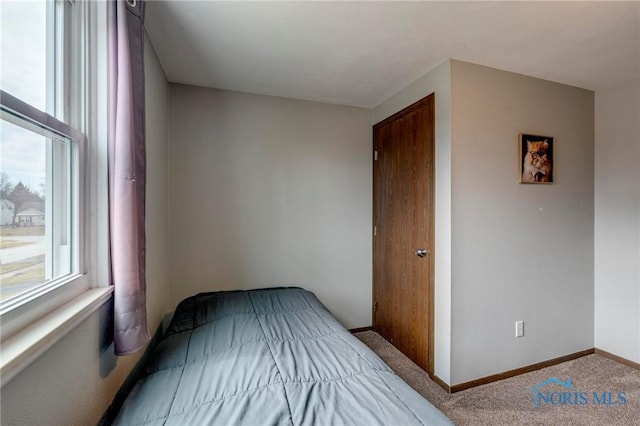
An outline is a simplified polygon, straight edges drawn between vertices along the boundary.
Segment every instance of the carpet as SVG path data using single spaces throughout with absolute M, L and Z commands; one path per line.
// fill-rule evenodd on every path
M 458 425 L 640 425 L 640 371 L 596 354 L 590 355 L 532 372 L 447 395 L 425 372 L 374 331 L 366 331 L 354 334 L 380 357 L 404 380 Z M 565 383 L 570 378 L 573 391 L 557 383 L 551 383 L 539 388 L 538 406 L 534 407 L 534 387 L 550 378 L 556 378 Z M 623 392 L 626 403 L 622 404 L 619 392 Z

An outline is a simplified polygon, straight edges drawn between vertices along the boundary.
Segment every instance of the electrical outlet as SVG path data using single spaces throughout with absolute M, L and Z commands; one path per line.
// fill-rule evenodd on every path
M 523 337 L 524 335 L 524 321 L 516 321 L 515 326 L 516 324 L 516 333 L 515 337 Z

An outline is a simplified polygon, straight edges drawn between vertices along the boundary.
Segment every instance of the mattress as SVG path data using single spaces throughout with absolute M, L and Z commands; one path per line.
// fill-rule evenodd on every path
M 115 424 L 138 425 L 437 425 L 452 424 L 448 418 L 404 382 L 367 347 L 344 328 L 311 292 L 298 288 L 272 288 L 259 290 L 206 293 L 187 298 L 179 304 L 167 332 L 149 356 L 142 375 L 128 396 L 115 420 Z

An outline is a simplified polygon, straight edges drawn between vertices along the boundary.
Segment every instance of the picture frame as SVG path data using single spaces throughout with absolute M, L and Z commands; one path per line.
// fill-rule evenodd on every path
M 525 133 L 519 134 L 519 141 L 518 145 L 519 151 L 519 174 L 520 178 L 519 182 L 523 184 L 552 184 L 554 180 L 555 165 L 553 155 L 554 137 Z

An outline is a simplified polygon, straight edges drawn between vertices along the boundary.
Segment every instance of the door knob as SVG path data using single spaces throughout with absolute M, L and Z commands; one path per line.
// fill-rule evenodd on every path
M 429 250 L 423 249 L 418 249 L 415 251 L 415 255 L 421 258 L 425 257 L 427 255 L 428 251 Z

